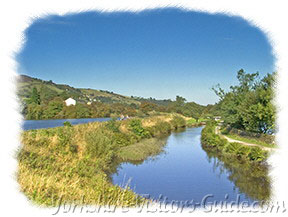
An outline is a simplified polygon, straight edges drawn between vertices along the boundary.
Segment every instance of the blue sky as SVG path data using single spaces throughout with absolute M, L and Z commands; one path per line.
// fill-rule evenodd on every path
M 90 12 L 60 16 L 49 16 L 42 19 L 38 19 L 25 31 L 26 43 L 22 50 L 17 56 L 19 64 L 19 73 L 46 80 L 52 80 L 56 83 L 64 83 L 76 87 L 90 88 L 106 90 L 129 96 L 153 97 L 159 99 L 175 99 L 175 95 L 181 95 L 189 101 L 194 101 L 203 105 L 215 103 L 218 99 L 210 88 L 219 83 L 226 89 L 231 85 L 236 83 L 236 72 L 242 68 L 249 73 L 258 71 L 263 76 L 274 71 L 274 60 L 271 48 L 264 33 L 249 24 L 241 18 L 224 15 L 182 11 L 178 9 L 162 9 L 160 10 L 150 10 L 137 13 L 125 12 L 104 13 Z

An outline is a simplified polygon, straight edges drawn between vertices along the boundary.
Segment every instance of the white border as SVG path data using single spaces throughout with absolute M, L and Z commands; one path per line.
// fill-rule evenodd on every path
M 63 15 L 67 13 L 73 13 L 90 10 L 107 11 L 121 10 L 138 11 L 145 9 L 159 7 L 176 6 L 191 10 L 199 10 L 212 13 L 225 13 L 231 15 L 241 16 L 260 28 L 267 34 L 272 45 L 274 54 L 277 57 L 276 68 L 279 73 L 276 102 L 279 108 L 277 122 L 279 127 L 279 131 L 277 135 L 277 141 L 281 148 L 271 159 L 273 165 L 273 169 L 271 173 L 274 178 L 274 200 L 280 201 L 287 200 L 286 194 L 287 190 L 287 165 L 288 146 L 287 142 L 288 131 L 287 124 L 288 120 L 287 116 L 288 112 L 288 58 L 287 60 L 288 46 L 287 21 L 288 19 L 287 7 L 284 0 L 273 1 L 257 0 L 192 0 L 188 1 L 158 0 L 124 0 L 118 1 L 106 0 L 100 1 L 94 0 L 49 0 L 51 1 L 31 0 L 20 1 L 15 0 L 1 1 L 0 13 L 1 33 L 0 49 L 1 89 L 1 110 L 2 120 L 0 132 L 1 132 L 1 147 L 0 152 L 1 156 L 1 206 L 3 214 L 18 214 L 22 216 L 34 216 L 44 215 L 51 216 L 51 212 L 46 209 L 40 209 L 30 205 L 24 196 L 19 193 L 17 184 L 14 178 L 16 167 L 16 161 L 13 157 L 15 151 L 19 145 L 19 137 L 21 117 L 18 112 L 18 104 L 15 97 L 15 78 L 17 66 L 14 57 L 15 52 L 18 52 L 24 41 L 23 32 L 35 18 L 51 14 Z M 133 213 L 129 212 L 124 215 L 130 215 Z

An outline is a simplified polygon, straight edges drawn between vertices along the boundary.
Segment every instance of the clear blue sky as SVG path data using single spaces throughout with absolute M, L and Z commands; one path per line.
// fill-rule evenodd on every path
M 271 52 L 271 47 L 265 35 L 258 29 L 251 26 L 242 18 L 223 15 L 210 15 L 205 13 L 187 12 L 176 9 L 146 10 L 139 13 L 122 12 L 112 13 L 105 13 L 89 12 L 64 16 L 50 16 L 43 19 L 37 19 L 26 31 L 26 44 L 17 57 L 19 64 L 19 73 L 46 80 L 52 80 L 56 83 L 64 83 L 72 86 L 107 90 L 129 96 L 153 97 L 159 99 L 175 99 L 175 95 L 181 95 L 189 101 L 194 101 L 201 104 L 215 103 L 218 99 L 210 88 L 219 82 L 226 89 L 231 85 L 236 83 L 236 72 L 242 68 L 248 73 L 259 71 L 262 76 L 274 70 L 274 59 Z

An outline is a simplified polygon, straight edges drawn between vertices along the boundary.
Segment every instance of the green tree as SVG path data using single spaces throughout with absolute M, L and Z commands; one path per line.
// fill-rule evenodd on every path
M 28 99 L 29 104 L 30 103 L 34 103 L 38 105 L 40 105 L 41 101 L 40 99 L 40 95 L 36 87 L 35 86 L 32 90 L 31 96 L 29 101 Z
M 259 80 L 259 72 L 250 74 L 246 73 L 242 69 L 237 72 L 237 77 L 239 84 L 234 86 L 230 86 L 230 91 L 226 93 L 221 89 L 220 85 L 213 89 L 215 93 L 219 96 L 220 100 L 219 104 L 221 112 L 221 115 L 225 122 L 233 127 L 249 131 L 261 133 L 273 133 L 275 126 L 275 107 L 272 102 L 273 97 L 273 93 L 275 73 L 271 74 L 267 74 L 263 79 Z
M 185 98 L 177 95 L 176 98 L 176 105 L 179 106 L 183 106 L 185 104 L 186 100 Z
M 64 107 L 63 100 L 62 102 L 61 98 L 55 98 L 55 99 L 49 102 L 47 106 L 45 106 L 45 109 L 43 113 L 43 118 L 48 119 L 58 118 L 57 117 L 57 116 L 63 109 L 63 105 Z
M 34 103 L 29 104 L 27 107 L 27 112 L 26 119 L 31 120 L 38 120 L 43 118 L 43 107 L 33 102 Z

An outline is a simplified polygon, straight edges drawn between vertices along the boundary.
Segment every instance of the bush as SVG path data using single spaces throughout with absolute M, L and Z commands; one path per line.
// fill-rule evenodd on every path
M 220 136 L 215 134 L 215 128 L 216 124 L 213 122 L 208 122 L 205 128 L 202 130 L 201 135 L 201 141 L 202 145 L 208 148 L 214 148 L 218 150 L 222 150 L 222 149 L 226 144 L 226 140 L 221 139 Z
M 177 115 L 173 116 L 173 117 L 170 123 L 171 123 L 172 127 L 175 129 L 182 128 L 186 126 L 186 122 L 185 119 Z
M 113 134 L 113 139 L 119 147 L 122 147 L 127 146 L 135 142 L 137 142 L 137 139 L 131 135 L 125 134 L 120 132 Z
M 69 128 L 64 127 L 63 129 L 63 127 L 59 127 L 56 132 L 58 137 L 59 143 L 61 146 L 65 146 L 69 144 L 72 140 L 73 132 L 73 128 L 67 127 Z
M 63 124 L 63 125 L 68 127 L 72 127 L 72 125 L 69 121 L 65 121 Z
M 201 124 L 201 122 L 200 121 L 196 121 L 196 119 L 192 118 L 186 121 L 186 126 L 189 127 L 193 127 Z
M 113 139 L 112 135 L 103 129 L 101 128 L 99 128 L 87 134 L 85 140 L 87 144 L 86 147 L 86 156 L 90 158 L 99 158 L 110 154 L 116 146 L 115 140 L 114 142 Z
M 129 130 L 133 132 L 133 133 L 141 138 L 150 138 L 151 136 L 150 132 L 144 128 L 143 129 L 142 123 L 140 119 L 132 119 L 131 121 L 130 119 L 129 126 Z
M 249 154 L 251 150 L 252 149 L 248 146 L 241 145 L 239 149 L 238 149 L 236 153 L 237 157 L 246 158 L 248 159 L 248 154 Z
M 69 149 L 71 153 L 78 153 L 78 145 L 72 144 L 70 144 Z
M 262 160 L 266 159 L 267 155 L 267 152 L 263 151 L 261 148 L 257 147 L 253 147 L 248 155 L 248 157 L 250 160 L 257 161 L 264 161 Z
M 236 154 L 240 148 L 241 146 L 241 144 L 234 142 L 232 143 L 227 143 L 224 148 L 223 151 L 230 154 Z
M 109 120 L 106 124 L 107 125 L 105 125 L 107 129 L 111 130 L 111 131 L 116 133 L 120 132 L 119 128 L 120 126 L 120 122 L 113 118 L 114 119 Z
M 170 133 L 172 129 L 171 130 L 171 126 L 168 122 L 162 121 L 158 121 L 154 126 L 147 128 L 147 129 L 153 137 L 158 136 L 160 136 L 165 135 Z

